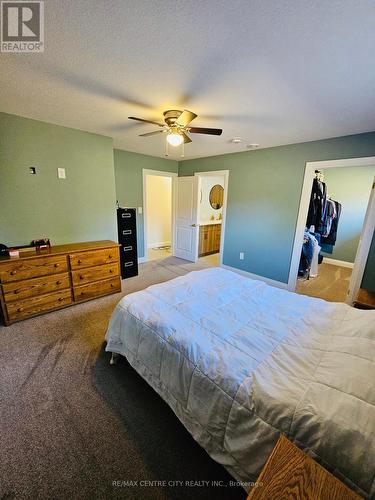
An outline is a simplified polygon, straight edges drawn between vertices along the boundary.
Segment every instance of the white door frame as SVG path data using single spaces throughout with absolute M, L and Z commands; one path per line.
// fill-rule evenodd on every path
M 195 172 L 194 175 L 199 177 L 216 176 L 224 176 L 224 194 L 222 216 L 221 230 L 220 249 L 219 256 L 220 254 L 220 266 L 224 265 L 223 264 L 224 245 L 225 231 L 226 222 L 227 208 L 228 185 L 229 183 L 229 170 L 219 170 L 215 171 Z M 199 181 L 199 189 L 200 187 L 200 179 Z
M 149 169 L 142 169 L 143 181 L 143 221 L 144 243 L 144 257 L 140 260 L 143 262 L 147 262 L 148 258 L 148 249 L 147 226 L 147 181 L 146 183 L 147 176 L 158 176 L 167 177 L 171 178 L 171 194 L 172 198 L 171 200 L 172 204 L 171 231 L 171 244 L 173 249 L 174 227 L 174 198 L 173 179 L 179 175 L 175 172 L 161 171 Z
M 306 162 L 304 178 L 303 182 L 293 248 L 288 281 L 288 290 L 294 291 L 296 286 L 298 274 L 298 269 L 303 241 L 304 230 L 308 213 L 312 184 L 315 173 L 315 170 L 333 168 L 375 166 L 375 156 L 367 157 L 333 160 Z M 358 289 L 354 285 L 361 282 L 374 230 L 375 223 L 374 196 L 372 195 L 369 201 L 365 220 L 363 226 L 359 245 L 349 287 L 348 303 L 352 303 L 356 296 Z

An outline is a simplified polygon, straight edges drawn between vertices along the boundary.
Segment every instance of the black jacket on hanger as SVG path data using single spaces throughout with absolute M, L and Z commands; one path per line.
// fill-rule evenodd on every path
M 314 178 L 313 182 L 308 214 L 307 219 L 306 225 L 308 228 L 313 224 L 317 230 L 319 228 L 326 202 L 326 184 L 320 181 L 316 178 Z

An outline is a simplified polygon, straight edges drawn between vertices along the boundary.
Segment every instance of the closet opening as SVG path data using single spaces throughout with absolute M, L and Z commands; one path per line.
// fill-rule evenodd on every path
M 143 169 L 143 185 L 144 227 L 144 241 L 145 261 L 161 259 L 172 256 L 173 220 L 172 212 L 173 182 L 173 178 L 177 176 L 175 173 L 149 170 Z
M 374 215 L 371 206 L 374 198 L 373 189 L 375 177 L 375 159 L 366 159 L 348 160 L 341 160 L 329 162 L 314 162 L 309 164 L 311 172 L 306 172 L 298 223 L 303 232 L 303 237 L 298 250 L 297 231 L 295 240 L 291 270 L 290 285 L 295 277 L 295 291 L 300 294 L 321 298 L 329 301 L 354 303 L 363 301 L 364 293 L 368 299 L 369 293 L 361 289 L 362 277 L 369 249 L 360 248 L 365 243 L 368 247 L 373 234 Z M 294 263 L 296 268 L 292 269 Z
M 223 241 L 222 235 L 223 231 L 224 223 L 226 192 L 226 176 L 225 172 L 216 171 L 212 172 L 196 173 L 199 177 L 198 192 L 198 224 L 199 228 L 198 245 L 198 257 L 200 261 L 209 263 L 214 266 L 220 266 Z

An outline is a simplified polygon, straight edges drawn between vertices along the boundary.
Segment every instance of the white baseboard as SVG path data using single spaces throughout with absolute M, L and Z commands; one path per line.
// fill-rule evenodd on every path
M 264 282 L 272 286 L 279 288 L 286 289 L 288 288 L 288 284 L 286 283 L 281 282 L 265 277 L 254 274 L 246 271 L 229 266 L 222 264 L 221 263 L 221 267 L 237 273 L 245 277 L 247 277 L 255 280 L 259 280 Z
M 352 268 L 354 267 L 354 263 L 333 259 L 326 257 L 323 254 L 323 263 L 326 263 L 332 265 L 344 267 L 348 268 Z
M 158 242 L 150 244 L 148 244 L 148 249 L 153 248 L 165 246 L 171 246 L 171 241 L 167 241 L 165 242 Z

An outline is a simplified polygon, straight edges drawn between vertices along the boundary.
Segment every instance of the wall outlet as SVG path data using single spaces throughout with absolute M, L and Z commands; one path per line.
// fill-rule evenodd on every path
M 58 168 L 57 170 L 58 174 L 58 178 L 61 179 L 66 179 L 66 175 L 65 168 Z
M 29 167 L 29 173 L 33 175 L 36 175 L 37 171 L 36 172 L 36 167 Z
M 240 252 L 239 254 L 239 258 L 240 260 L 244 260 L 244 252 Z
M 143 213 L 143 209 L 140 205 L 140 207 L 138 207 L 138 214 L 142 214 Z

